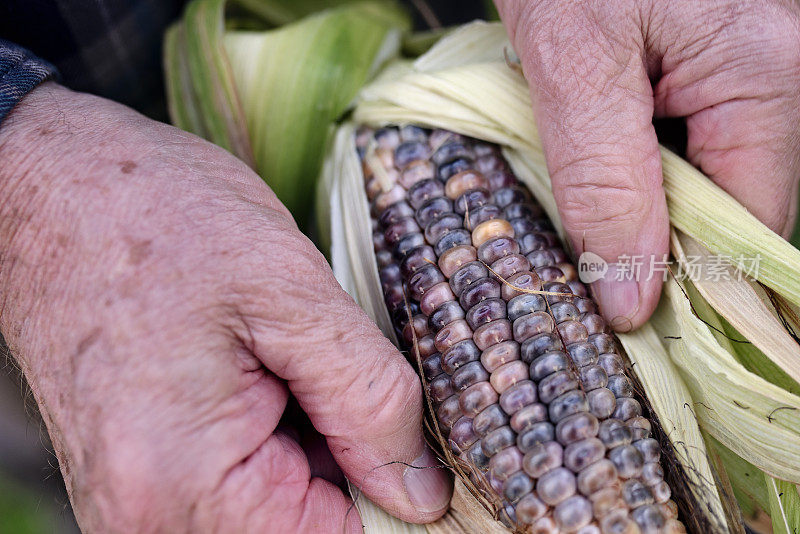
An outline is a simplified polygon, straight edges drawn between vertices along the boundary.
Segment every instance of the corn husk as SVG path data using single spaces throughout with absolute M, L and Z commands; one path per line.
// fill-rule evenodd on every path
M 800 298 L 800 252 L 764 226 L 734 200 L 681 158 L 662 148 L 665 189 L 673 228 L 672 253 L 679 267 L 688 255 L 699 255 L 707 262 L 711 253 L 735 258 L 759 256 L 759 270 L 739 278 L 734 266 L 728 267 L 731 281 L 720 285 L 699 280 L 697 287 L 668 279 L 660 307 L 651 321 L 638 331 L 619 336 L 634 365 L 634 371 L 689 478 L 691 490 L 714 532 L 743 532 L 733 496 L 740 495 L 745 506 L 763 508 L 775 518 L 774 528 L 800 528 L 795 484 L 800 482 L 800 399 L 795 388 L 800 374 L 800 350 L 769 295 L 776 295 L 794 309 Z M 414 63 L 384 74 L 363 90 L 353 116 L 354 122 L 376 126 L 409 123 L 444 128 L 500 144 L 514 171 L 535 194 L 563 236 L 531 110 L 526 82 L 520 73 L 501 26 L 475 22 L 447 36 Z M 359 193 L 360 212 L 330 210 L 344 219 L 364 217 L 352 230 L 368 232 L 363 237 L 349 232 L 342 237 L 359 241 L 358 253 L 339 263 L 345 244 L 333 240 L 333 263 L 336 274 L 352 278 L 351 267 L 368 247 L 369 222 L 360 173 L 355 167 L 352 174 L 326 177 L 332 187 Z M 377 308 L 376 323 L 386 325 L 375 264 L 365 260 L 366 273 L 357 276 L 361 285 L 355 298 L 367 308 Z M 748 489 L 740 468 L 744 464 L 763 483 Z M 342 206 L 350 201 L 334 194 L 331 199 Z M 706 438 L 725 450 L 707 449 Z M 373 285 L 369 297 L 364 302 L 364 285 Z M 342 156 L 340 144 L 329 157 L 357 157 Z M 734 344 L 726 335 L 743 342 Z
M 313 191 L 320 169 L 331 124 L 343 114 L 360 88 L 399 52 L 402 34 L 409 28 L 408 16 L 390 1 L 336 2 L 342 6 L 314 12 L 333 4 L 319 0 L 301 2 L 240 0 L 195 0 L 188 4 L 184 17 L 168 31 L 165 46 L 165 58 L 168 101 L 172 120 L 179 127 L 198 134 L 231 151 L 260 174 L 304 228 L 314 206 Z M 249 16 L 226 20 L 226 12 L 236 8 Z M 286 22 L 291 23 L 276 29 L 272 26 Z M 237 29 L 236 22 L 248 29 Z

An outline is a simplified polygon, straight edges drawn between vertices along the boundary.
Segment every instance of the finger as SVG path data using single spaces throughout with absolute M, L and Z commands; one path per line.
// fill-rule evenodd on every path
M 608 274 L 592 285 L 602 312 L 617 330 L 626 330 L 639 326 L 648 318 L 657 303 L 662 282 L 660 276 L 652 276 L 649 268 L 654 260 L 661 261 L 668 250 L 668 217 L 662 184 L 660 159 L 656 136 L 652 124 L 653 104 L 636 14 L 608 7 L 600 3 L 568 3 L 553 11 L 549 4 L 526 2 L 504 2 L 501 10 L 530 85 L 538 127 L 552 181 L 553 190 L 565 230 L 577 252 L 590 251 L 612 264 Z M 634 258 L 632 265 L 641 265 L 640 274 L 623 272 L 626 257 Z M 612 18 L 615 24 L 603 24 Z
M 347 477 L 380 505 L 398 517 L 415 522 L 431 521 L 445 512 L 452 488 L 447 473 L 434 467 L 438 464 L 424 442 L 422 431 L 422 399 L 420 383 L 411 366 L 337 283 L 325 259 L 304 236 L 288 227 L 270 233 L 272 244 L 269 251 L 259 252 L 259 258 L 270 260 L 259 269 L 271 273 L 268 279 L 245 291 L 249 295 L 243 308 L 254 353 L 274 372 L 284 379 L 317 430 L 326 436 L 329 449 Z
M 219 530 L 231 532 L 308 532 L 361 533 L 362 529 L 359 515 L 352 502 L 339 488 L 327 481 L 312 476 L 305 455 L 299 445 L 287 435 L 276 431 L 259 449 L 229 472 L 207 506 L 200 506 L 196 524 L 205 526 L 217 524 Z
M 797 6 L 775 2 L 770 9 L 753 10 L 736 3 L 727 7 L 735 13 L 723 18 L 717 9 L 709 12 L 689 3 L 681 10 L 668 16 L 700 21 L 707 35 L 697 40 L 702 46 L 690 47 L 668 46 L 683 37 L 672 29 L 676 24 L 664 24 L 664 73 L 655 90 L 656 113 L 665 116 L 686 116 L 688 132 L 687 155 L 692 162 L 774 231 L 788 237 L 796 214 L 797 182 L 800 177 L 800 138 L 796 126 L 800 118 L 800 95 L 797 90 L 800 79 L 800 10 Z

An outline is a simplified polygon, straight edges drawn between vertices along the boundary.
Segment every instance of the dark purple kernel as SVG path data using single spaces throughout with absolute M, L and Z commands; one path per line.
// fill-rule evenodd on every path
M 572 300 L 570 287 L 563 283 L 553 282 L 548 282 L 543 285 L 543 290 L 551 294 L 546 295 L 547 302 L 552 305 L 557 302 L 565 300 Z
M 528 233 L 519 238 L 519 246 L 522 254 L 527 255 L 536 250 L 546 250 L 548 246 L 548 241 L 545 236 L 538 233 Z
M 396 308 L 391 311 L 392 320 L 397 324 L 403 323 L 403 327 L 408 322 L 409 312 L 412 317 L 418 315 L 421 311 L 418 304 L 412 300 L 410 300 L 406 303 Z
M 468 217 L 469 227 L 473 229 L 481 223 L 485 221 L 502 217 L 502 213 L 499 207 L 493 204 L 485 204 L 487 205 L 480 206 L 474 209 L 470 209 Z
M 585 391 L 590 391 L 602 387 L 606 387 L 608 383 L 608 375 L 602 367 L 598 365 L 590 365 L 584 367 L 580 370 L 581 380 Z
M 480 360 L 481 352 L 471 339 L 459 342 L 455 344 L 442 355 L 441 365 L 444 371 L 451 375 L 460 367 L 470 362 Z
M 424 266 L 436 263 L 437 259 L 431 246 L 424 245 L 424 246 L 417 247 L 408 251 L 400 263 L 400 269 L 403 275 L 407 277 L 410 276 L 419 269 Z
M 453 162 L 457 159 L 462 158 L 472 160 L 474 156 L 473 151 L 469 149 L 466 143 L 458 141 L 446 142 L 441 146 L 432 154 L 431 159 L 437 166 L 441 166 L 447 163 Z
M 384 296 L 384 300 L 387 306 L 387 308 L 393 311 L 399 307 L 403 306 L 405 299 L 405 292 L 402 284 L 398 283 L 383 288 Z
M 520 471 L 515 474 L 510 476 L 505 482 L 503 486 L 503 491 L 506 498 L 509 502 L 513 504 L 517 502 L 532 491 L 534 486 L 533 482 L 529 476 L 523 472 Z
M 509 426 L 503 426 L 490 432 L 483 438 L 482 443 L 484 453 L 489 457 L 491 457 L 502 449 L 509 447 L 515 444 L 515 439 L 516 437 L 514 431 Z
M 413 141 L 426 142 L 427 144 L 428 135 L 427 131 L 420 127 L 412 125 L 405 125 L 400 128 L 400 137 L 402 141 L 407 142 Z
M 617 405 L 613 415 L 616 418 L 627 420 L 637 416 L 642 416 L 642 411 L 640 403 L 636 399 L 625 397 L 617 397 Z
M 448 163 L 439 166 L 437 175 L 438 179 L 444 182 L 452 176 L 458 173 L 466 170 L 473 169 L 473 161 L 471 157 L 460 157 Z
M 478 435 L 482 437 L 488 433 L 498 428 L 508 424 L 509 419 L 507 415 L 498 404 L 493 404 L 476 415 L 473 421 L 473 428 Z
M 520 359 L 529 364 L 544 353 L 552 351 L 559 351 L 563 350 L 563 346 L 557 334 L 553 332 L 549 332 L 540 334 L 529 339 L 522 343 L 520 347 Z
M 624 373 L 624 363 L 621 357 L 615 353 L 607 353 L 599 356 L 598 362 L 604 369 L 609 376 L 620 374 Z
M 607 326 L 605 320 L 599 315 L 595 313 L 581 313 L 580 320 L 586 327 L 589 335 L 603 333 L 607 331 Z
M 434 247 L 435 252 L 439 256 L 451 248 L 462 245 L 471 245 L 471 233 L 466 230 L 460 229 L 451 231 L 439 240 Z
M 391 253 L 387 250 L 380 250 L 375 253 L 376 255 L 376 260 L 379 268 L 385 267 L 390 264 L 394 262 L 394 259 Z
M 499 298 L 501 290 L 499 282 L 491 278 L 484 278 L 474 282 L 465 288 L 461 294 L 459 300 L 461 304 L 465 309 L 469 309 L 483 300 L 491 298 Z
M 621 420 L 617 419 L 607 419 L 600 424 L 598 435 L 599 439 L 609 448 L 612 449 L 624 445 L 630 444 L 633 438 L 632 430 Z
M 535 270 L 540 279 L 545 282 L 555 282 L 560 281 L 564 279 L 564 275 L 562 271 L 557 267 L 553 266 L 544 266 L 535 268 Z
M 470 448 L 467 452 L 467 461 L 480 470 L 484 470 L 488 469 L 490 458 L 485 455 L 483 451 L 481 442 L 479 441 L 470 447 Z M 473 428 L 475 425 L 473 420 L 473 422 Z
M 513 186 L 509 187 L 503 188 L 494 192 L 494 202 L 501 207 L 505 207 L 510 204 L 515 203 L 527 202 L 531 200 L 530 194 L 522 186 Z
M 441 272 L 436 265 L 429 264 L 419 268 L 410 278 L 408 284 L 411 296 L 418 301 L 424 292 L 428 290 L 435 285 L 445 281 L 445 277 Z
M 615 397 L 632 397 L 634 393 L 633 385 L 629 378 L 625 375 L 617 374 L 608 377 L 608 388 L 614 393 Z
M 458 454 L 467 449 L 479 439 L 472 429 L 472 419 L 468 417 L 461 417 L 452 427 L 449 437 L 449 443 L 452 449 Z
M 503 410 L 510 415 L 531 404 L 537 402 L 537 389 L 535 384 L 530 380 L 525 380 L 515 384 L 504 391 L 500 396 L 499 403 Z
M 465 264 L 452 275 L 449 281 L 450 286 L 456 296 L 459 297 L 467 286 L 478 280 L 488 277 L 488 269 L 481 263 L 476 261 Z
M 569 369 L 572 363 L 567 355 L 561 350 L 547 352 L 536 358 L 530 365 L 530 377 L 534 380 L 538 382 L 554 373 Z
M 441 366 L 441 356 L 438 352 L 422 360 L 422 367 L 425 378 L 429 381 L 443 373 Z
M 427 143 L 416 141 L 409 141 L 399 145 L 395 151 L 395 164 L 398 169 L 402 169 L 413 161 L 427 158 L 429 154 L 429 148 Z
M 379 220 L 381 226 L 385 227 L 402 219 L 414 215 L 414 210 L 406 201 L 400 201 L 390 206 L 380 215 Z
M 385 231 L 384 234 L 386 241 L 389 246 L 394 246 L 401 238 L 413 233 L 420 233 L 420 228 L 414 217 L 406 217 L 388 226 Z
M 395 262 L 384 267 L 379 270 L 379 277 L 382 283 L 383 288 L 402 282 L 402 274 L 400 268 Z
M 383 232 L 377 231 L 372 233 L 373 246 L 375 250 L 380 250 L 386 248 L 386 244 L 385 239 Z
M 555 263 L 560 263 L 567 262 L 568 259 L 566 254 L 559 246 L 555 246 L 547 250 L 554 256 Z
M 453 373 L 451 381 L 454 388 L 459 391 L 462 391 L 468 387 L 478 382 L 486 381 L 489 379 L 489 375 L 482 365 L 480 361 L 474 361 L 462 366 Z
M 457 198 L 454 204 L 454 211 L 459 214 L 463 215 L 491 202 L 491 193 L 484 189 L 474 189 L 464 193 Z
M 557 324 L 567 320 L 576 320 L 579 318 L 580 314 L 579 310 L 571 302 L 564 301 L 555 303 L 551 307 L 551 312 Z
M 506 314 L 506 304 L 504 300 L 500 299 L 487 299 L 472 307 L 466 314 L 466 320 L 470 327 L 474 330 L 482 325 L 497 319 L 505 318 Z
M 522 316 L 531 313 L 540 311 L 544 311 L 548 308 L 542 295 L 527 293 L 515 297 L 508 301 L 508 319 L 512 322 Z
M 490 265 L 499 259 L 511 254 L 515 254 L 519 253 L 519 246 L 516 240 L 506 237 L 501 236 L 489 240 L 480 245 L 477 252 L 478 258 L 485 263 Z
M 425 244 L 425 239 L 423 233 L 413 233 L 405 236 L 398 241 L 393 250 L 395 257 L 401 260 L 407 252 L 414 248 L 421 246 Z
M 414 209 L 418 209 L 428 201 L 433 198 L 442 197 L 444 194 L 444 185 L 439 181 L 435 179 L 426 179 L 418 182 L 411 186 L 407 195 L 408 201 Z
M 436 198 L 432 198 L 425 202 L 422 206 L 417 209 L 415 216 L 418 223 L 421 227 L 425 227 L 433 221 L 437 217 L 445 213 L 452 213 L 452 201 L 445 197 L 438 197 Z
M 437 417 L 440 423 L 449 429 L 461 416 L 461 412 L 458 395 L 452 395 L 442 402 L 436 410 Z
M 509 222 L 514 230 L 515 235 L 524 235 L 530 232 L 534 231 L 539 228 L 534 222 L 526 218 L 516 218 L 509 220 Z
M 507 205 L 504 209 L 504 213 L 507 219 L 526 218 L 530 220 L 535 220 L 543 216 L 542 210 L 538 205 L 531 203 L 515 203 Z
M 451 383 L 450 377 L 445 373 L 443 373 L 433 379 L 429 383 L 429 391 L 432 397 L 435 402 L 441 402 L 455 393 Z
M 432 331 L 437 332 L 446 325 L 460 319 L 463 319 L 465 315 L 463 310 L 457 301 L 448 301 L 439 306 L 431 315 L 429 319 L 429 327 Z
M 440 239 L 448 233 L 454 230 L 461 229 L 463 226 L 463 218 L 453 213 L 443 213 L 430 222 L 425 228 L 425 237 L 429 243 L 433 244 L 437 243 Z
M 511 186 L 517 184 L 518 182 L 514 175 L 510 172 L 506 170 L 501 170 L 499 171 L 494 171 L 490 172 L 485 176 L 488 180 L 490 189 L 493 191 Z
M 567 349 L 572 359 L 578 368 L 597 363 L 599 358 L 597 350 L 595 346 L 587 342 L 578 342 L 568 346 Z
M 603 333 L 601 334 L 596 334 L 589 337 L 589 341 L 595 346 L 600 354 L 610 353 L 615 352 L 614 348 L 614 338 L 609 334 Z
M 562 394 L 551 402 L 548 408 L 551 422 L 557 423 L 568 416 L 581 412 L 588 412 L 589 408 L 586 394 L 580 390 L 573 390 Z
M 526 257 L 534 268 L 539 268 L 541 267 L 554 265 L 556 263 L 552 253 L 548 250 L 542 249 L 534 250 L 527 254 Z
M 568 391 L 573 390 L 579 387 L 579 381 L 577 376 L 570 370 L 555 373 L 543 379 L 538 385 L 538 391 L 541 401 L 545 403 L 549 403 L 559 396 Z
M 530 452 L 536 445 L 555 440 L 555 429 L 554 425 L 546 421 L 533 424 L 517 436 L 517 446 L 523 454 Z
M 591 299 L 585 298 L 576 298 L 573 302 L 582 314 L 589 313 L 596 313 L 597 309 L 595 303 Z

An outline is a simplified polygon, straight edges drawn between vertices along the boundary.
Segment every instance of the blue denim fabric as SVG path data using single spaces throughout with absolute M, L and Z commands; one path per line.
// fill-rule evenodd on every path
M 57 77 L 57 71 L 53 65 L 35 56 L 24 48 L 4 40 L 0 39 L 0 125 L 8 114 L 25 95 L 43 81 Z

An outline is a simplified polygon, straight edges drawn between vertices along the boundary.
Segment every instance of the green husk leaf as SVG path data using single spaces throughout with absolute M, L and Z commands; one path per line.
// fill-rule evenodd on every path
M 342 116 L 358 91 L 388 60 L 397 56 L 402 33 L 410 28 L 409 16 L 393 1 L 333 2 L 342 5 L 301 18 L 322 6 L 329 7 L 333 4 L 318 1 L 300 2 L 241 0 L 195 0 L 187 6 L 183 19 L 168 32 L 165 51 L 168 100 L 173 122 L 180 127 L 198 134 L 229 150 L 258 172 L 293 214 L 301 227 L 306 227 L 307 218 L 313 207 L 314 190 L 331 124 Z M 230 23 L 258 28 L 296 20 L 287 26 L 267 31 L 226 30 L 226 12 L 234 12 Z
M 731 343 L 730 348 L 744 366 L 753 372 L 790 392 L 800 395 L 800 386 L 797 382 L 800 378 L 800 346 L 783 327 L 770 303 L 762 298 L 763 290 L 756 284 L 735 270 L 732 265 L 717 265 L 719 278 L 706 275 L 693 277 L 693 286 L 724 320 L 723 329 L 731 333 L 730 338 L 749 341 L 746 343 Z M 687 256 L 698 260 L 695 264 L 704 268 L 710 266 L 714 260 L 707 249 L 688 236 L 675 232 L 672 241 L 674 254 L 683 269 L 687 269 Z
M 720 458 L 735 490 L 752 500 L 759 507 L 764 510 L 769 510 L 769 499 L 763 473 L 754 466 L 737 455 L 718 441 L 713 438 L 709 438 L 711 448 L 715 451 Z
M 229 63 L 221 45 L 224 29 L 224 11 L 226 0 L 196 0 L 187 6 L 182 23 L 184 27 L 183 35 L 185 45 L 182 49 L 196 97 L 193 103 L 196 108 L 196 115 L 202 118 L 203 124 L 202 132 L 206 138 L 230 151 L 250 166 L 255 168 L 255 162 L 242 107 L 236 91 Z
M 769 508 L 773 531 L 774 534 L 796 534 L 797 530 L 800 525 L 800 496 L 796 485 L 783 480 L 764 475 L 770 507 Z
M 340 117 L 362 85 L 389 58 L 398 52 L 400 30 L 389 24 L 385 15 L 375 16 L 376 6 L 364 3 L 323 12 L 279 29 L 266 32 L 227 32 L 224 41 L 246 116 L 258 171 L 265 178 L 281 200 L 299 220 L 304 220 L 313 204 L 311 200 L 315 180 L 319 172 L 328 130 L 327 126 Z

